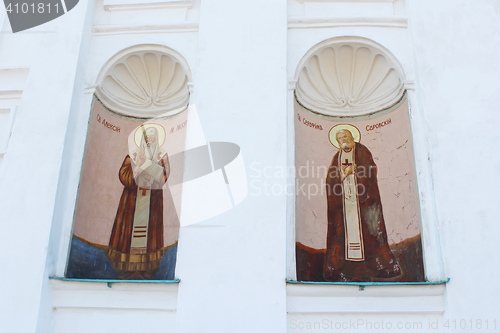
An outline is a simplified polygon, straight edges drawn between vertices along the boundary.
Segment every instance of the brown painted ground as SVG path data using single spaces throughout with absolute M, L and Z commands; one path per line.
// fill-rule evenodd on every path
M 423 266 L 421 238 L 420 234 L 404 240 L 398 243 L 390 245 L 391 250 L 400 264 L 404 274 L 400 282 L 424 282 L 425 278 Z M 322 273 L 326 249 L 315 249 L 296 242 L 296 255 L 297 277 L 297 281 L 316 281 L 320 282 L 325 280 L 322 275 Z M 344 269 L 351 271 L 363 271 L 367 270 L 363 262 L 352 262 L 346 261 Z

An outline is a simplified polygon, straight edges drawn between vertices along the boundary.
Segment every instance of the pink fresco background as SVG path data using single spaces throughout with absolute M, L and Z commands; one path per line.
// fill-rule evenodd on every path
M 123 187 L 118 177 L 119 170 L 125 158 L 129 152 L 129 142 L 132 150 L 137 148 L 133 140 L 136 129 L 145 121 L 127 117 L 122 117 L 108 111 L 95 99 L 89 127 L 89 131 L 86 144 L 86 150 L 80 183 L 73 229 L 73 234 L 93 243 L 107 246 L 113 225 Z M 165 247 L 178 241 L 179 225 L 179 219 L 175 208 L 174 201 L 180 205 L 181 194 L 180 189 L 172 194 L 167 183 L 163 188 L 164 210 L 164 235 Z M 187 120 L 187 110 L 171 118 L 164 120 L 152 120 L 147 122 L 163 125 L 166 133 L 165 141 L 161 148 L 167 152 L 169 156 L 184 151 L 185 144 L 186 126 L 169 134 L 171 128 L 183 123 Z M 119 133 L 101 124 L 105 120 L 120 129 Z M 172 169 L 170 174 L 182 171 Z M 101 119 L 100 124 L 98 120 L 98 114 Z
M 404 101 L 398 108 L 386 114 L 366 120 L 356 121 L 334 121 L 323 119 L 305 110 L 295 102 L 295 155 L 297 172 L 302 169 L 302 177 L 298 174 L 296 186 L 298 192 L 296 200 L 296 241 L 311 247 L 321 249 L 326 248 L 327 222 L 327 205 L 325 189 L 325 180 L 328 168 L 334 155 L 339 150 L 329 142 L 329 132 L 332 127 L 338 124 L 350 124 L 355 126 L 360 130 L 361 136 L 360 143 L 366 146 L 370 151 L 378 168 L 378 181 L 389 244 L 396 243 L 420 233 L 420 217 L 412 140 L 407 101 Z M 376 124 L 390 119 L 391 123 L 378 129 L 367 131 L 365 126 Z M 322 130 L 304 124 L 304 119 L 317 125 L 321 125 Z M 313 195 L 317 188 L 320 193 Z M 306 194 L 300 191 L 301 185 Z M 311 189 L 308 196 L 308 186 Z

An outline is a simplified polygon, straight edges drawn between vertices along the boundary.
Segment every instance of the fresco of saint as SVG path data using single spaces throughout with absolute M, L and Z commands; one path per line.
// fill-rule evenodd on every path
M 402 276 L 402 271 L 395 257 L 389 248 L 380 195 L 377 179 L 377 167 L 370 152 L 367 147 L 360 143 L 360 132 L 356 127 L 346 124 L 334 126 L 330 132 L 330 140 L 339 150 L 334 156 L 329 167 L 326 180 L 328 219 L 327 244 L 323 273 L 325 280 L 342 282 L 353 281 L 399 281 Z
M 124 187 L 117 211 L 110 239 L 107 255 L 113 262 L 113 268 L 120 270 L 119 279 L 152 279 L 155 270 L 159 268 L 160 261 L 164 254 L 163 219 L 163 186 L 166 182 L 170 173 L 170 167 L 168 155 L 161 147 L 165 139 L 165 131 L 161 125 L 148 123 L 139 127 L 135 133 L 135 142 L 138 147 L 126 156 L 119 171 L 119 178 Z

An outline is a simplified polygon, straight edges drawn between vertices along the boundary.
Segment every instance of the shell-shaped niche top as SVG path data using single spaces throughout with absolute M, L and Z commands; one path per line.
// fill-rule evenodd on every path
M 387 51 L 383 51 L 374 45 L 363 42 L 348 40 L 339 40 L 324 45 L 306 55 L 304 64 L 298 75 L 295 93 L 298 102 L 308 109 L 323 114 L 333 116 L 357 116 L 369 114 L 389 108 L 398 102 L 403 96 L 405 91 L 402 73 L 397 63 L 388 56 Z
M 158 50 L 145 50 L 127 54 L 115 61 L 102 78 L 97 90 L 98 96 L 107 107 L 116 112 L 131 116 L 142 117 L 151 117 L 163 115 L 172 115 L 185 109 L 189 102 L 188 76 L 183 66 L 176 57 Z

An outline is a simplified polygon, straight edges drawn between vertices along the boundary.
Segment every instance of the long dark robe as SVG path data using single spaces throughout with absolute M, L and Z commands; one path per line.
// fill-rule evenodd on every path
M 113 260 L 113 267 L 123 271 L 150 271 L 158 268 L 160 259 L 164 256 L 163 220 L 163 192 L 162 187 L 167 180 L 170 172 L 170 167 L 167 153 L 158 163 L 163 167 L 163 176 L 160 181 L 156 181 L 151 185 L 150 204 L 150 210 L 148 226 L 147 243 L 147 249 L 145 253 L 135 254 L 131 253 L 131 244 L 137 194 L 137 186 L 133 171 L 135 165 L 128 154 L 120 167 L 119 178 L 124 187 L 115 219 L 109 243 L 108 257 Z
M 346 266 L 345 251 L 345 239 L 343 201 L 341 178 L 339 161 L 340 151 L 335 154 L 329 168 L 326 180 L 328 215 L 327 246 L 323 274 L 325 279 L 331 281 L 353 280 L 390 279 L 401 275 L 401 271 L 397 262 L 388 245 L 383 212 L 377 180 L 377 167 L 369 150 L 363 144 L 355 143 L 355 163 L 357 167 L 356 175 L 358 191 L 359 208 L 365 255 L 365 262 L 348 262 L 351 264 Z

